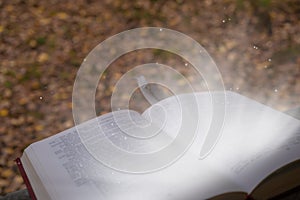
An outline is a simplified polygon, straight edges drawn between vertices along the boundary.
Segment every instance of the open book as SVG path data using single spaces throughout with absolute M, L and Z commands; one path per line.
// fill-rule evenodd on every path
M 300 166 L 298 161 L 300 157 L 300 121 L 296 119 L 236 93 L 227 91 L 223 92 L 184 94 L 167 98 L 156 103 L 150 107 L 141 114 L 134 111 L 122 110 L 106 114 L 69 129 L 43 140 L 32 144 L 27 148 L 19 161 L 23 167 L 25 177 L 30 184 L 35 197 L 40 200 L 80 200 L 84 199 L 91 200 L 184 200 L 217 199 L 244 199 L 248 198 L 259 199 L 268 199 L 292 188 L 300 185 Z M 97 138 L 92 139 L 98 135 L 109 140 L 114 146 L 129 152 L 152 152 L 159 147 L 163 148 L 176 138 L 176 133 L 180 128 L 181 120 L 185 123 L 189 122 L 180 117 L 189 117 L 178 113 L 178 101 L 193 117 L 193 111 L 198 113 L 200 125 L 197 129 L 197 133 L 186 150 L 173 162 L 157 170 L 145 173 L 132 173 L 116 169 L 101 161 L 96 154 L 91 153 L 91 148 L 101 148 Z M 126 128 L 129 121 L 143 122 L 151 120 L 153 124 L 164 122 L 158 135 L 163 134 L 164 136 L 150 144 L 129 135 L 125 136 L 115 122 L 117 116 Z M 213 147 L 205 157 L 200 156 L 201 149 L 204 145 L 205 138 L 212 122 L 215 106 L 210 106 L 212 93 L 217 99 L 219 94 L 226 97 L 225 113 L 220 134 L 216 139 Z M 86 140 L 79 135 L 78 130 L 88 130 L 90 140 Z M 105 159 L 109 159 L 110 151 L 97 155 L 103 155 Z M 97 124 L 102 128 L 100 132 L 93 125 Z M 196 99 L 197 109 L 192 102 Z M 85 144 L 90 141 L 90 146 Z M 184 124 L 186 128 L 190 124 Z

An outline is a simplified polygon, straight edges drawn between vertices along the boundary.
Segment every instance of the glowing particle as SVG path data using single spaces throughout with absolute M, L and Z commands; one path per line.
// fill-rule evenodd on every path
M 188 66 L 188 63 L 185 63 L 185 66 Z
M 278 90 L 279 89 L 274 89 L 274 93 L 275 91 L 277 94 Z
M 162 28 L 160 28 L 159 31 L 162 31 Z
M 223 18 L 222 22 L 225 23 L 226 22 Z
M 267 60 L 270 62 L 273 60 L 270 58 Z
M 44 98 L 41 96 L 38 98 L 41 100 Z

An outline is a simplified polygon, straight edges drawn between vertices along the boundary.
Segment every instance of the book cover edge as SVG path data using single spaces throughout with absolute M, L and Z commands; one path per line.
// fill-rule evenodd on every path
M 30 182 L 24 168 L 20 158 L 16 158 L 15 161 L 16 164 L 23 179 L 26 186 L 28 190 L 29 196 L 30 196 L 32 200 L 37 200 L 37 199 L 34 192 Z

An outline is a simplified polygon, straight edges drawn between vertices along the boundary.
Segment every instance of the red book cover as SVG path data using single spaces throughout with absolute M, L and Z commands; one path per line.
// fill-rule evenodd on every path
M 36 196 L 35 195 L 32 187 L 25 171 L 22 163 L 20 159 L 21 158 L 17 158 L 15 161 L 22 177 L 26 186 L 28 190 L 28 192 L 32 200 L 37 200 Z

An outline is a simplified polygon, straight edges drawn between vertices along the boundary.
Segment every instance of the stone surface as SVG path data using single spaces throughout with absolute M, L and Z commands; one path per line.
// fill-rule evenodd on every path
M 0 200 L 31 200 L 31 199 L 28 194 L 28 191 L 25 189 L 23 190 L 18 191 L 8 194 L 7 195 L 2 197 L 0 195 Z

